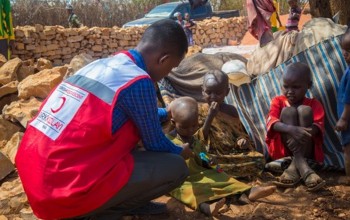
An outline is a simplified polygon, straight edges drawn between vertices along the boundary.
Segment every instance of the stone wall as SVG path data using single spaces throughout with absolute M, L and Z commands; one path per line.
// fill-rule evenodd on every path
M 119 50 L 133 48 L 140 39 L 146 27 L 119 28 L 119 27 L 108 28 L 92 27 L 93 28 L 84 27 L 76 29 L 68 29 L 61 26 L 47 26 L 37 25 L 33 26 L 15 27 L 16 40 L 15 47 L 12 56 L 21 58 L 22 60 L 44 58 L 52 61 L 55 66 L 69 63 L 74 56 L 85 52 L 95 58 L 105 57 Z M 199 46 L 204 47 L 219 45 L 227 45 L 230 40 L 240 40 L 247 30 L 247 19 L 243 17 L 224 19 L 213 17 L 214 18 L 199 21 L 193 30 L 195 43 Z

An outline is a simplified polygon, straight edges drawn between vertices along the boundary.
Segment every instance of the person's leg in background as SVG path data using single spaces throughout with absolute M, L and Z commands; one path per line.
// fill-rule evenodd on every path
M 9 47 L 8 39 L 0 39 L 0 54 L 2 54 L 8 61 L 9 55 L 8 51 Z

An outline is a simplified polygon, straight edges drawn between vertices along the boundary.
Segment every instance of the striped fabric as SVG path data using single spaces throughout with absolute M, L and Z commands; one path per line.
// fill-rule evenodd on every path
M 288 64 L 292 62 L 300 62 L 307 63 L 311 69 L 313 81 L 313 87 L 308 91 L 307 96 L 317 98 L 324 106 L 326 116 L 325 121 L 325 127 L 326 131 L 323 146 L 325 154 L 324 169 L 344 169 L 344 161 L 339 136 L 334 130 L 337 118 L 336 105 L 336 95 L 340 79 L 346 68 L 346 64 L 341 52 L 340 41 L 340 36 L 328 39 L 313 46 L 293 57 L 289 60 L 278 66 L 267 73 L 257 77 L 250 83 L 237 88 L 230 84 L 231 92 L 225 101 L 236 106 L 239 112 L 241 120 L 251 138 L 254 142 L 258 151 L 263 152 L 268 159 L 268 150 L 265 142 L 266 130 L 265 118 L 268 113 L 272 98 L 282 94 L 281 87 L 281 76 L 283 71 Z

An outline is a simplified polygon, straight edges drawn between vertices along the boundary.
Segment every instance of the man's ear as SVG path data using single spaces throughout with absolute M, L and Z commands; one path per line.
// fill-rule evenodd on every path
M 172 126 L 175 126 L 175 122 L 173 118 L 171 118 L 170 121 Z
M 163 64 L 164 63 L 169 59 L 170 55 L 168 54 L 165 54 L 161 55 L 161 56 L 158 61 L 160 63 L 158 64 Z

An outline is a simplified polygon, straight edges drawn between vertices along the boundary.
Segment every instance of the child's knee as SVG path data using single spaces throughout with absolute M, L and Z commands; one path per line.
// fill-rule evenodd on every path
M 313 122 L 313 112 L 311 107 L 309 106 L 302 105 L 297 108 L 297 109 L 299 121 L 303 126 L 311 126 Z
M 311 107 L 309 106 L 302 105 L 297 108 L 298 116 L 301 117 L 313 118 L 313 112 Z
M 281 115 L 280 116 L 282 121 L 285 122 L 286 120 L 290 121 L 291 120 L 296 120 L 298 117 L 298 113 L 296 108 L 292 107 L 284 107 L 281 112 Z

